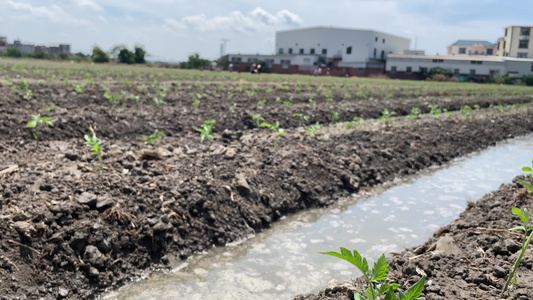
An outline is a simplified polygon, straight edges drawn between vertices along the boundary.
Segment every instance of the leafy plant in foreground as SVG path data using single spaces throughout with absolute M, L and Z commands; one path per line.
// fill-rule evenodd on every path
M 322 254 L 330 255 L 347 261 L 351 263 L 359 269 L 363 274 L 369 286 L 364 291 L 366 297 L 356 292 L 354 294 L 354 300 L 377 300 L 380 295 L 385 295 L 385 300 L 417 300 L 423 290 L 426 277 L 424 276 L 414 284 L 404 293 L 399 288 L 400 285 L 395 283 L 380 283 L 387 279 L 388 268 L 386 263 L 385 256 L 382 254 L 374 264 L 373 268 L 369 268 L 368 261 L 355 250 L 353 250 L 353 255 L 348 249 L 341 247 L 341 252 L 319 252 Z M 399 296 L 397 298 L 395 291 L 397 291 Z
M 301 113 L 295 113 L 291 116 L 296 117 L 298 117 L 300 120 L 300 125 L 301 127 L 303 123 L 307 122 L 310 118 L 310 117 Z
M 317 134 L 320 130 L 321 128 L 321 124 L 318 122 L 317 122 L 314 124 L 309 126 L 307 132 L 308 136 L 309 135 Z
M 144 139 L 146 145 L 153 145 L 154 143 L 154 142 L 158 141 L 159 137 L 165 134 L 163 133 L 165 132 L 160 131 L 156 129 L 155 129 L 154 133 L 148 136 L 143 138 L 143 141 Z
M 406 116 L 406 120 L 415 120 L 421 114 L 421 110 L 417 107 L 413 107 L 411 110 L 411 111 L 410 115 Z
M 155 104 L 158 109 L 164 104 L 167 103 L 162 99 L 157 98 L 159 97 L 154 96 L 152 98 Z
M 437 105 L 428 105 L 428 106 L 430 109 L 430 113 L 434 115 L 437 118 L 439 118 L 441 113 L 441 110 L 439 106 Z
M 396 115 L 396 112 L 392 111 L 391 113 L 388 109 L 384 109 L 383 113 L 382 111 L 382 116 L 378 119 L 384 121 L 387 126 L 392 126 L 392 119 L 391 121 L 392 116 Z
M 345 128 L 350 129 L 351 129 L 357 125 L 358 124 L 362 122 L 362 119 L 360 117 L 356 116 L 354 116 L 353 120 L 350 122 L 346 122 L 345 124 Z
M 253 116 L 252 114 L 252 119 L 256 121 L 257 128 L 258 127 L 260 127 L 261 123 L 265 120 L 260 114 L 254 114 Z
M 101 155 L 101 149 L 100 144 L 101 146 L 101 140 L 99 140 L 93 132 L 92 136 L 86 135 L 84 135 L 85 143 L 85 145 L 89 146 L 92 150 L 89 154 L 97 156 L 99 161 L 100 169 L 101 173 L 103 170 L 103 165 Z
M 466 119 L 470 119 L 472 115 L 472 108 L 470 106 L 466 105 L 462 107 L 461 106 L 460 112 L 465 118 Z
M 260 124 L 260 127 L 265 127 L 270 129 L 275 135 L 274 140 L 275 150 L 279 149 L 278 148 L 278 140 L 279 136 L 284 135 L 285 133 L 283 128 L 279 128 L 279 122 L 277 121 L 273 124 L 272 124 L 264 122 Z
M 40 135 L 40 131 L 45 124 L 46 126 L 53 127 L 54 125 L 52 121 L 53 117 L 47 117 L 41 118 L 40 114 L 37 115 L 31 115 L 31 119 L 28 123 L 28 127 L 33 129 L 33 135 L 36 140 L 39 140 Z
M 208 155 L 210 158 L 210 153 L 211 141 L 213 140 L 212 127 L 216 122 L 217 121 L 210 119 L 212 120 L 205 120 L 200 129 L 197 129 L 198 132 L 200 132 L 200 142 L 203 143 L 203 141 L 207 139 L 207 143 Z

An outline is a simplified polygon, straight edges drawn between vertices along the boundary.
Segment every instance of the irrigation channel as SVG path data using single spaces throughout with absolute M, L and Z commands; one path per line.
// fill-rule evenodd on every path
M 424 171 L 415 176 L 373 189 L 372 193 L 343 199 L 331 207 L 306 211 L 288 217 L 250 239 L 224 247 L 211 249 L 207 253 L 194 256 L 167 274 L 156 274 L 105 296 L 104 299 L 289 299 L 297 294 L 316 292 L 332 279 L 343 280 L 353 279 L 361 275 L 348 263 L 329 256 L 318 254 L 318 251 L 338 251 L 340 246 L 356 249 L 373 262 L 381 253 L 400 252 L 405 248 L 422 243 L 438 229 L 454 220 L 466 207 L 468 201 L 474 201 L 520 174 L 521 167 L 530 165 L 533 153 L 533 134 L 506 141 L 480 152 L 456 160 L 445 166 Z

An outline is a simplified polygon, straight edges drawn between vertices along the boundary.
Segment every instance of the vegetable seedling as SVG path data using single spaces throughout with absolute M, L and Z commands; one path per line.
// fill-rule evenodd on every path
M 104 172 L 103 171 L 103 165 L 101 155 L 101 149 L 100 144 L 101 146 L 101 140 L 99 140 L 93 132 L 92 136 L 88 135 L 84 135 L 85 142 L 85 146 L 86 145 L 92 149 L 90 153 L 92 155 L 94 155 L 98 157 L 100 168 L 100 173 Z
M 192 107 L 193 105 L 196 109 L 199 105 L 200 103 L 200 101 L 201 100 L 197 99 L 192 103 Z
M 361 271 L 369 286 L 363 291 L 367 298 L 358 292 L 354 292 L 354 300 L 375 300 L 380 299 L 380 296 L 385 295 L 385 300 L 418 300 L 423 290 L 426 277 L 424 275 L 404 293 L 399 289 L 400 285 L 396 283 L 383 283 L 387 278 L 388 269 L 385 257 L 383 253 L 374 264 L 373 268 L 370 269 L 366 258 L 362 257 L 356 250 L 353 250 L 353 254 L 346 248 L 340 247 L 341 252 L 318 252 L 320 253 L 336 257 L 348 261 Z M 398 293 L 398 298 L 396 295 L 396 290 Z
M 302 126 L 303 123 L 307 122 L 310 118 L 310 117 L 301 113 L 295 113 L 291 116 L 300 118 L 300 124 L 298 125 Z
M 217 121 L 210 119 L 212 120 L 205 120 L 200 129 L 197 129 L 198 132 L 200 132 L 200 143 L 203 143 L 204 140 L 207 140 L 208 157 L 210 157 L 210 153 L 211 141 L 213 140 L 212 127 L 216 122 Z
M 332 118 L 333 122 L 335 122 L 339 121 L 340 118 L 339 117 L 338 111 L 337 113 L 334 109 L 332 112 Z
M 274 141 L 275 149 L 277 152 L 278 146 L 278 137 L 285 134 L 284 129 L 280 128 L 279 127 L 279 122 L 277 121 L 273 124 L 272 124 L 264 122 L 260 124 L 260 127 L 265 127 L 270 129 L 274 134 Z
M 396 112 L 392 111 L 391 113 L 388 109 L 384 109 L 383 113 L 382 111 L 382 116 L 378 119 L 384 121 L 386 126 L 392 126 L 392 119 L 391 121 L 392 116 L 396 115 Z
M 144 139 L 146 145 L 152 145 L 158 140 L 160 136 L 164 135 L 164 132 L 160 131 L 159 132 L 156 128 L 154 132 L 154 133 L 148 136 L 143 138 L 143 141 Z
M 508 230 L 515 231 L 523 231 L 524 234 L 521 251 L 518 257 L 510 271 L 505 285 L 502 291 L 503 294 L 506 291 L 508 287 L 511 288 L 517 283 L 517 278 L 515 274 L 518 267 L 531 241 L 533 237 L 533 224 L 529 224 L 531 213 L 525 207 L 522 211 L 518 208 L 514 207 L 512 209 L 512 213 L 518 216 L 522 221 L 524 225 L 511 228 Z M 528 237 L 528 232 L 530 233 Z
M 260 127 L 261 123 L 266 120 L 259 114 L 254 114 L 253 116 L 252 114 L 252 119 L 256 121 L 257 128 L 258 127 Z
M 415 107 L 414 106 L 411 110 L 411 111 L 410 115 L 406 116 L 406 120 L 415 120 L 421 114 L 421 110 L 419 108 Z
M 321 128 L 321 124 L 318 122 L 317 122 L 314 124 L 309 126 L 307 132 L 308 136 L 309 135 L 317 134 L 320 130 Z
M 53 127 L 54 125 L 52 121 L 53 117 L 47 117 L 41 118 L 40 114 L 36 115 L 31 115 L 31 119 L 28 123 L 28 127 L 33 129 L 33 134 L 34 138 L 38 141 L 40 136 L 40 132 L 43 126 Z

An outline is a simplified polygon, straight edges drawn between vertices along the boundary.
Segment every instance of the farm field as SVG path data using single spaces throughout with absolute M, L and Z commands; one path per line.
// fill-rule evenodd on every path
M 0 65 L 0 191 L 0 299 L 23 297 L 30 299 L 49 298 L 87 299 L 139 277 L 148 270 L 171 267 L 195 253 L 248 237 L 288 214 L 308 208 L 327 205 L 344 195 L 365 189 L 481 149 L 507 138 L 533 132 L 531 105 L 533 89 L 527 87 L 365 79 L 246 74 L 133 67 L 40 63 L 1 60 Z M 44 125 L 38 133 L 27 127 L 32 115 L 51 117 L 52 127 Z M 102 165 L 83 137 L 94 135 L 100 142 Z M 149 145 L 144 142 L 156 130 L 165 132 Z M 204 130 L 204 140 L 201 144 L 199 128 Z

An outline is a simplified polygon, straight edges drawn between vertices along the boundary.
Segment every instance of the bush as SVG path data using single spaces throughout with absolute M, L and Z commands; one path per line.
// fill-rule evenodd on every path
M 523 80 L 527 86 L 533 86 L 533 75 L 527 75 L 529 76 L 525 76 Z
M 120 63 L 124 63 L 131 64 L 135 63 L 135 57 L 134 53 L 125 48 L 124 48 L 122 49 L 121 49 L 118 55 L 118 60 Z
M 210 63 L 210 61 L 206 59 L 200 58 L 198 53 L 193 53 L 195 54 L 190 55 L 188 61 L 186 62 L 182 62 L 180 63 L 180 67 L 184 69 L 205 69 Z
M 21 51 L 20 51 L 17 49 L 12 47 L 7 49 L 7 56 L 12 57 L 21 57 L 22 55 Z
M 139 64 L 143 64 L 147 61 L 145 59 L 146 53 L 146 52 L 142 47 L 136 46 L 134 49 L 135 63 Z
M 433 68 L 429 71 L 428 76 L 430 78 L 434 78 L 434 76 L 439 75 L 443 75 L 439 77 L 446 76 L 444 77 L 449 78 L 453 76 L 453 74 L 450 70 L 438 67 L 434 67 L 436 68 Z M 443 80 L 437 80 L 440 81 L 445 81 Z M 436 79 L 435 81 L 437 81 Z
M 98 63 L 106 63 L 110 61 L 109 55 L 100 48 L 97 46 L 96 45 L 93 49 L 92 58 L 93 62 Z
M 513 84 L 513 78 L 507 75 L 496 75 L 494 78 L 495 83 L 500 84 Z

